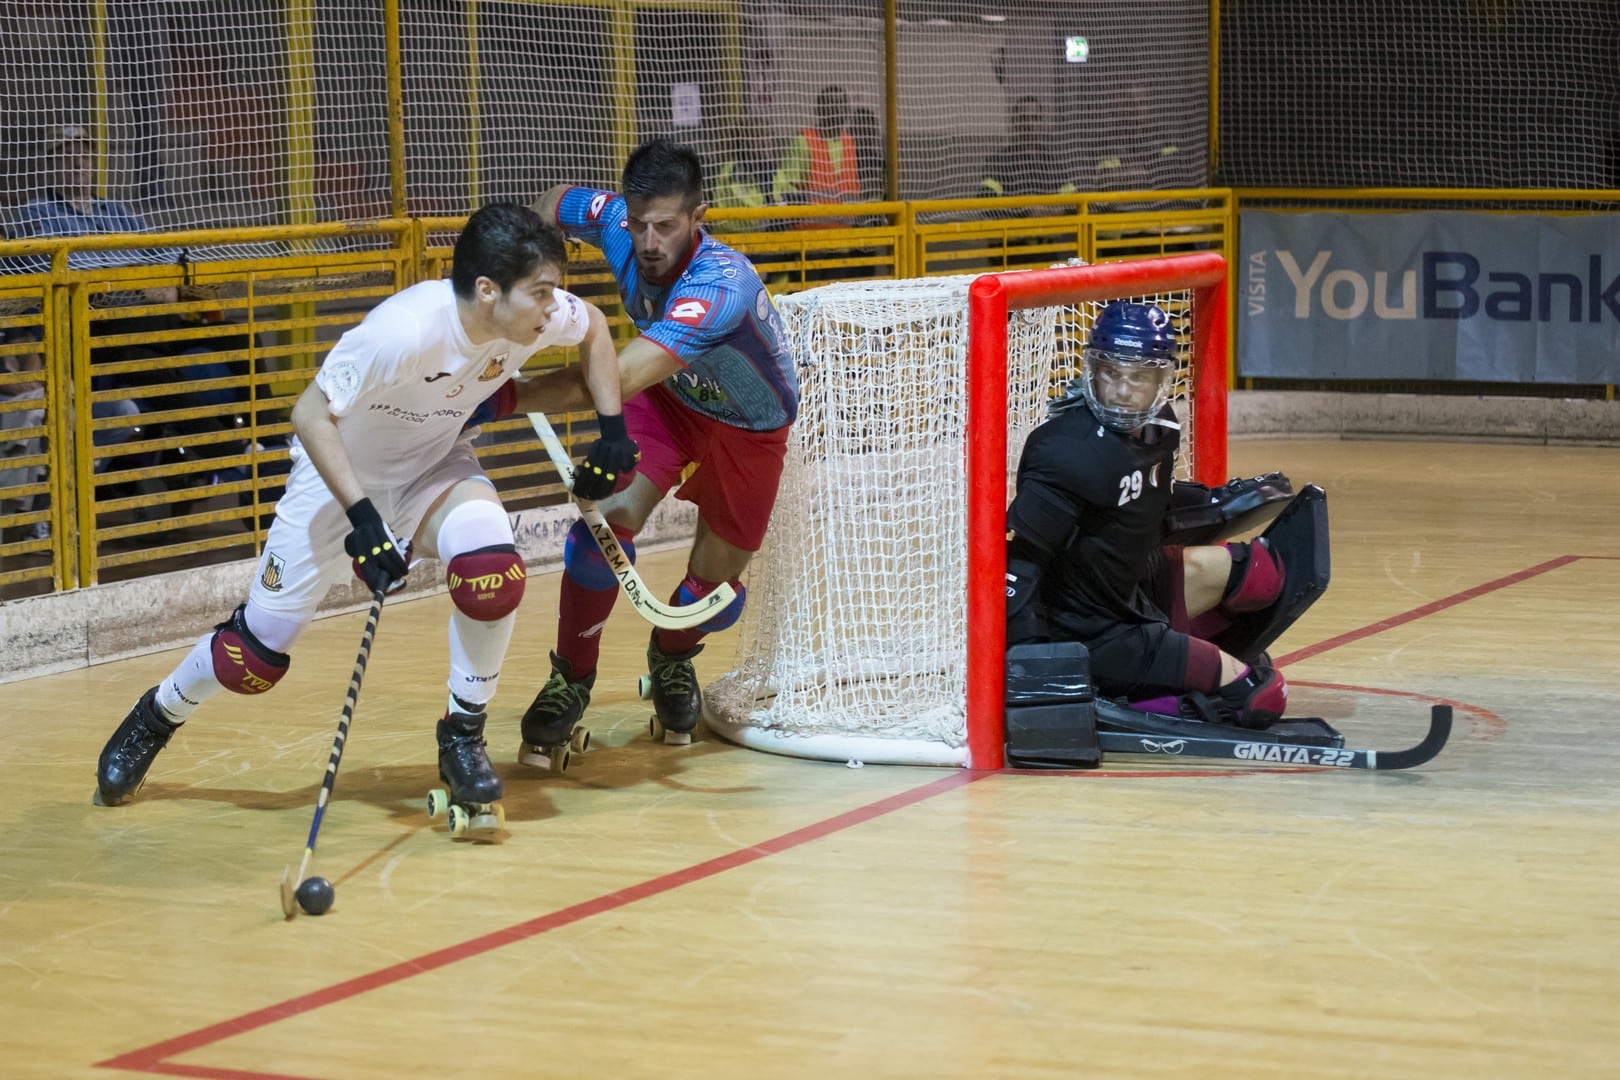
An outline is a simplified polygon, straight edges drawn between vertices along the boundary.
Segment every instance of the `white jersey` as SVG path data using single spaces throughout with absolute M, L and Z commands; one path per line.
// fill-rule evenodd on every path
M 374 308 L 359 325 L 345 333 L 327 355 L 314 380 L 329 400 L 329 409 L 359 481 L 368 492 L 395 488 L 417 479 L 451 451 L 472 411 L 512 377 L 529 357 L 544 348 L 580 344 L 588 330 L 588 310 L 583 301 L 561 289 L 554 291 L 558 306 L 540 336 L 527 344 L 498 339 L 482 345 L 471 344 L 461 323 L 451 282 L 437 279 L 406 288 Z

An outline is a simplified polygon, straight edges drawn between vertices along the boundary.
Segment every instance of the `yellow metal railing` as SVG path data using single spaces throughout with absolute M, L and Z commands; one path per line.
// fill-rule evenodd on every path
M 257 554 L 288 467 L 289 411 L 332 343 L 385 297 L 416 281 L 447 276 L 462 217 L 381 220 L 368 223 L 0 241 L 0 260 L 30 255 L 49 262 L 49 271 L 0 276 L 0 421 L 0 599 Z M 897 278 L 1158 254 L 1201 247 L 1225 250 L 1231 236 L 1229 192 L 1211 191 L 714 210 L 709 221 L 727 243 L 748 255 L 778 294 L 847 278 Z M 556 474 L 524 423 L 513 420 L 488 426 L 478 450 L 493 481 L 513 509 L 562 497 Z M 574 244 L 567 287 L 602 307 L 621 342 L 635 335 L 609 270 L 594 249 Z M 223 244 L 256 245 L 263 255 L 191 264 L 182 253 Z M 552 350 L 531 360 L 531 371 L 573 362 L 574 350 Z M 174 263 L 138 263 L 155 250 L 176 253 Z M 133 264 L 89 268 L 91 257 Z

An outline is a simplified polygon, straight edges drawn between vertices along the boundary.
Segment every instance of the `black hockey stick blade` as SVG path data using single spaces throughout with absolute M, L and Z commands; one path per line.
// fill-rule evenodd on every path
M 1395 770 L 1411 768 L 1432 760 L 1447 744 L 1453 727 L 1453 710 L 1451 705 L 1438 704 L 1431 707 L 1431 721 L 1429 731 L 1418 745 L 1406 750 L 1386 752 L 1377 755 L 1375 767 L 1379 770 Z
M 1436 705 L 1432 707 L 1430 729 L 1421 742 L 1407 750 L 1385 751 L 1190 736 L 1119 732 L 1099 730 L 1098 739 L 1104 753 L 1146 754 L 1163 758 L 1206 758 L 1246 761 L 1265 764 L 1272 763 L 1385 771 L 1412 768 L 1432 760 L 1448 742 L 1452 726 L 1452 708 L 1448 705 Z

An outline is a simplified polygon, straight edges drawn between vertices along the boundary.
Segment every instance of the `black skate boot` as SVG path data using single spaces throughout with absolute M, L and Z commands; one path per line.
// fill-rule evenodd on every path
M 649 734 L 669 745 L 688 745 L 701 714 L 702 696 L 691 660 L 703 650 L 701 643 L 683 652 L 667 654 L 658 649 L 656 629 L 651 636 L 647 654 L 650 673 L 641 677 L 639 685 L 640 697 L 653 702 L 655 714 L 649 721 Z
M 484 713 L 465 713 L 451 710 L 436 726 L 440 778 L 450 790 L 435 789 L 428 794 L 428 814 L 433 819 L 448 815 L 449 832 L 453 838 L 465 837 L 477 840 L 493 840 L 504 826 L 504 811 L 498 802 L 503 794 L 503 784 L 490 763 L 483 734 L 486 720 Z
M 157 686 L 144 693 L 107 742 L 98 761 L 98 787 L 93 801 L 99 806 L 117 806 L 126 802 L 136 794 L 157 754 L 166 746 L 178 726 L 166 721 L 156 703 Z
M 561 773 L 567 770 L 573 753 L 588 750 L 590 738 L 588 729 L 577 727 L 589 702 L 596 677 L 596 672 L 575 680 L 570 662 L 553 652 L 549 655 L 553 667 L 550 676 L 522 718 L 519 760 L 521 764 Z

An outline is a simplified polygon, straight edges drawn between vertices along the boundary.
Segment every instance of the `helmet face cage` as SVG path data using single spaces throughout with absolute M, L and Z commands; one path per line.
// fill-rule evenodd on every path
M 1113 301 L 1104 306 L 1093 325 L 1090 339 L 1082 354 L 1084 369 L 1080 387 L 1089 406 L 1105 426 L 1117 431 L 1135 432 L 1151 421 L 1168 400 L 1173 382 L 1177 342 L 1168 315 L 1156 305 Z
M 1088 404 L 1105 426 L 1120 432 L 1135 432 L 1148 423 L 1159 411 L 1169 398 L 1174 372 L 1169 359 L 1127 356 L 1087 347 L 1083 354 L 1085 373 L 1082 381 L 1082 390 Z

